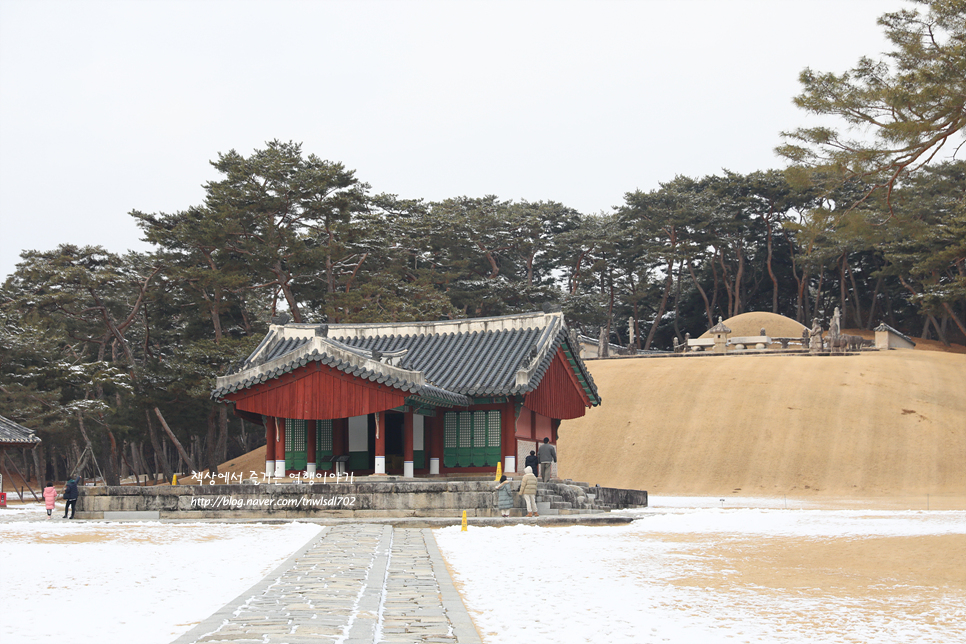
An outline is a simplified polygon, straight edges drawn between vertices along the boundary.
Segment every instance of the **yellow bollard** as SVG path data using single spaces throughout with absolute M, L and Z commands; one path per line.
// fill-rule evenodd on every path
M 177 476 L 175 473 L 172 478 L 172 482 L 171 484 L 175 486 L 177 485 Z
M 467 515 L 465 509 L 462 513 L 462 517 L 461 532 L 466 532 L 467 530 Z
M 495 481 L 499 482 L 500 479 L 502 475 L 502 463 L 498 463 L 496 471 Z

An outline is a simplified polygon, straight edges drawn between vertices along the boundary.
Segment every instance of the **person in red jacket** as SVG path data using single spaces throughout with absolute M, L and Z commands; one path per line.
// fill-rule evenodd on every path
M 57 497 L 57 492 L 52 484 L 50 484 L 43 490 L 43 494 L 48 518 L 51 518 L 52 512 L 55 506 L 55 501 Z

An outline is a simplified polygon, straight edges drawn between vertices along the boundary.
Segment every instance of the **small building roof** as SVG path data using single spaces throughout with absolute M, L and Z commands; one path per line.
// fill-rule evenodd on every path
M 711 335 L 719 333 L 723 333 L 730 334 L 732 330 L 726 326 L 723 322 L 721 317 L 719 316 L 717 324 L 712 327 L 707 331 L 705 335 Z
M 561 346 L 576 379 L 593 405 L 600 404 L 600 398 L 590 373 L 580 359 L 578 349 L 570 347 L 571 340 L 561 312 L 552 312 L 457 320 L 374 324 L 273 324 L 260 345 L 230 374 L 217 378 L 212 397 L 218 399 L 271 380 L 315 361 L 347 374 L 391 387 L 418 401 L 447 406 L 471 405 L 473 398 L 526 394 L 537 388 Z
M 33 447 L 40 443 L 41 439 L 31 430 L 0 415 L 0 445 L 14 445 L 18 447 Z
M 883 322 L 873 330 L 879 332 L 888 332 L 898 336 L 908 342 L 914 346 L 916 344 L 911 338 L 887 324 Z

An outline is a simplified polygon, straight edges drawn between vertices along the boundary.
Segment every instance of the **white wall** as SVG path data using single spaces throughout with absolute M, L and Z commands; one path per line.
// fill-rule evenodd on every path
M 414 451 L 424 450 L 424 417 L 415 413 L 413 416 L 413 447 Z
M 350 452 L 359 452 L 368 451 L 368 420 L 367 416 L 357 416 L 348 418 L 348 440 Z

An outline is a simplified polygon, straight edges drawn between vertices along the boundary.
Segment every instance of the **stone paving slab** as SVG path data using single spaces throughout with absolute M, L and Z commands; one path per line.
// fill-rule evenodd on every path
M 177 640 L 172 644 L 285 644 L 316 643 L 351 644 L 444 642 L 480 644 L 481 640 L 445 566 L 430 529 L 398 528 L 388 525 L 353 523 L 328 527 L 257 584 Z

